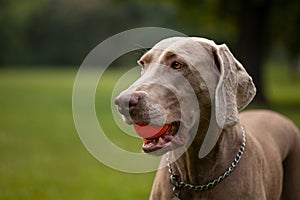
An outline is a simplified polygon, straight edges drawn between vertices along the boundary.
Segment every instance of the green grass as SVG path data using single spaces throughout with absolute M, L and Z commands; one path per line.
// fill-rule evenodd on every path
M 276 64 L 272 63 L 267 65 L 264 71 L 264 76 L 265 90 L 266 96 L 269 102 L 268 109 L 272 109 L 285 115 L 295 122 L 295 124 L 300 128 L 300 74 L 294 71 L 290 71 L 292 70 L 286 66 L 274 65 Z
M 78 136 L 73 123 L 71 103 L 72 103 L 72 89 L 76 70 L 67 69 L 30 69 L 26 70 L 14 69 L 1 69 L 0 74 L 0 199 L 7 200 L 24 199 L 37 200 L 56 199 L 71 199 L 75 200 L 90 199 L 107 199 L 111 200 L 120 199 L 147 199 L 155 173 L 137 174 L 122 173 L 105 166 L 91 156 L 83 146 Z M 278 111 L 288 116 L 300 127 L 300 77 L 291 79 L 286 68 L 268 67 L 266 71 L 266 91 L 271 104 L 270 108 Z M 141 144 L 140 140 L 121 134 L 119 130 L 114 124 L 110 111 L 110 92 L 115 82 L 122 73 L 117 71 L 111 71 L 105 74 L 100 90 L 105 92 L 97 93 L 96 101 L 101 104 L 96 104 L 96 108 L 100 123 L 104 126 L 104 130 L 109 133 L 108 137 L 117 145 L 127 150 L 138 152 Z
M 149 194 L 154 173 L 142 174 L 129 174 L 116 171 L 105 166 L 91 156 L 82 145 L 74 126 L 71 107 L 73 82 L 76 74 L 76 70 L 0 70 L 0 106 L 1 110 L 0 119 L 0 199 L 53 199 L 57 200 L 62 199 L 146 199 Z M 114 75 L 108 74 L 106 82 Z
M 290 71 L 292 70 L 287 67 L 283 66 L 275 66 L 270 64 L 265 68 L 264 73 L 265 91 L 268 98 L 268 99 L 272 105 L 277 105 L 294 106 L 299 107 L 300 105 L 300 74 L 295 71 Z

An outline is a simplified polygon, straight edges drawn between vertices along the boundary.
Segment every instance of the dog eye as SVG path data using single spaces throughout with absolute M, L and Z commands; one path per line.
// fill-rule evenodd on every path
M 174 61 L 173 63 L 172 61 L 171 68 L 176 69 L 181 69 L 183 66 L 184 65 L 176 61 Z

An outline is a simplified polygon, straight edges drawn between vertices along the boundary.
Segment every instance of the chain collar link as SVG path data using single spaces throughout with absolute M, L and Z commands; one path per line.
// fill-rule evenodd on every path
M 204 185 L 193 185 L 188 183 L 182 182 L 179 175 L 174 174 L 170 161 L 170 157 L 169 152 L 167 152 L 166 159 L 168 170 L 170 174 L 170 182 L 173 187 L 174 196 L 179 197 L 181 188 L 184 188 L 192 190 L 201 191 L 207 190 L 212 188 L 219 183 L 225 179 L 234 169 L 239 162 L 244 152 L 246 145 L 246 133 L 243 127 L 241 127 L 242 133 L 242 144 L 234 160 L 225 172 L 217 178 Z

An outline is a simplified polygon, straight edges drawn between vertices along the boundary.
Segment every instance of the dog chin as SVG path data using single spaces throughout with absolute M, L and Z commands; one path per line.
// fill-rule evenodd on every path
M 179 145 L 172 143 L 171 144 L 165 147 L 163 147 L 160 149 L 153 151 L 145 152 L 143 149 L 143 152 L 153 156 L 161 156 L 168 152 L 168 151 L 172 151 L 175 150 L 180 147 L 184 145 Z

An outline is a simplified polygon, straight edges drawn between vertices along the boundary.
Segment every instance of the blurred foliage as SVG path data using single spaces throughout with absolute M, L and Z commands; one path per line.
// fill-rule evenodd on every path
M 42 64 L 52 64 L 61 65 L 80 64 L 89 51 L 106 38 L 125 30 L 132 28 L 143 26 L 168 26 L 174 17 L 175 13 L 170 7 L 156 4 L 124 3 L 120 2 L 116 3 L 112 2 L 91 0 L 87 1 L 57 0 L 2 0 L 0 3 L 0 64 L 19 64 L 23 65 Z M 160 13 L 154 15 L 152 13 Z
M 242 1 L 234 0 L 173 0 L 153 1 L 131 0 L 126 2 L 118 0 L 89 0 L 85 1 L 81 0 L 0 0 L 0 65 L 17 65 L 48 64 L 63 65 L 80 64 L 89 51 L 103 40 L 112 35 L 128 29 L 145 26 L 156 26 L 175 29 L 189 35 L 195 35 L 214 39 L 218 43 L 226 42 L 239 53 L 239 44 L 248 39 L 240 37 L 250 31 L 252 35 L 256 33 L 261 35 L 261 27 L 251 26 L 252 21 L 260 21 L 259 16 L 255 17 L 263 6 L 266 12 L 263 21 L 264 33 L 267 32 L 263 38 L 268 50 L 277 46 L 284 47 L 291 61 L 299 56 L 299 38 L 300 2 L 296 0 L 246 0 Z M 254 43 L 250 38 L 248 43 Z M 249 22 L 243 19 L 246 17 Z

